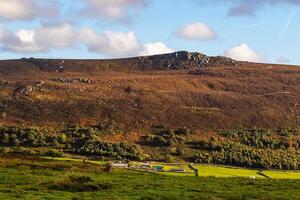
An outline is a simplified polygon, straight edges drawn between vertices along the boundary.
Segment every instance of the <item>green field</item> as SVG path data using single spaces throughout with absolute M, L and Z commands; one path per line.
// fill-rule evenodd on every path
M 86 172 L 68 172 L 52 170 L 37 170 L 8 168 L 0 170 L 1 185 L 0 194 L 0 199 L 6 200 L 11 199 L 28 199 L 32 200 L 37 199 L 133 199 L 297 199 L 300 194 L 299 186 L 300 181 L 292 180 L 287 181 L 275 180 L 257 180 L 254 185 L 249 183 L 249 180 L 240 178 L 210 178 L 164 176 L 153 174 L 142 173 L 120 170 L 116 170 L 109 174 L 104 173 Z M 59 185 L 55 189 L 54 185 L 60 181 L 64 182 L 68 177 L 73 175 L 90 177 L 93 180 L 89 183 L 92 188 L 91 192 L 85 186 L 82 191 L 76 191 L 77 186 L 72 190 L 68 191 L 65 187 L 60 188 Z
M 264 174 L 268 176 L 273 179 L 300 179 L 300 172 L 287 172 L 271 171 L 264 171 Z
M 258 170 L 233 167 L 226 166 L 204 165 L 193 165 L 194 168 L 198 170 L 199 177 L 205 177 L 228 178 L 232 178 L 236 177 L 247 178 L 253 177 L 258 178 L 266 178 L 268 177 L 274 179 L 300 179 L 300 172 L 290 171 L 269 170 L 265 170 L 261 171 L 265 176 L 260 175 Z M 188 167 L 188 164 L 178 164 L 178 165 L 162 163 L 151 163 L 152 166 L 158 165 L 163 167 L 166 171 L 173 169 L 184 169 L 185 173 L 161 172 L 159 173 L 164 175 L 183 176 L 194 176 L 193 170 Z M 59 161 L 64 161 L 83 162 L 83 159 L 62 158 L 58 158 L 44 157 L 47 159 Z M 109 162 L 103 161 L 99 161 L 87 160 L 86 162 L 93 164 L 100 165 L 105 164 Z M 134 164 L 138 164 L 138 162 L 133 162 Z
M 199 170 L 199 176 L 210 177 L 210 176 L 217 177 L 242 177 L 247 178 L 252 177 L 265 178 L 257 174 L 258 171 L 257 170 L 253 170 L 237 168 L 222 167 L 216 166 L 202 165 L 200 166 L 196 166 L 195 168 Z
M 167 173 L 168 172 L 156 173 L 140 172 L 122 169 L 114 169 L 109 173 L 104 170 L 102 161 L 84 162 L 80 159 L 76 159 L 60 158 L 56 159 L 12 157 L 0 157 L 0 199 L 6 200 L 17 199 L 35 200 L 42 199 L 61 199 L 65 200 L 72 199 L 135 199 L 205 199 L 295 199 L 300 199 L 300 182 L 298 173 L 271 171 L 263 172 L 275 179 L 259 178 L 254 170 L 239 169 L 215 166 L 197 165 L 200 177 L 196 177 L 192 174 L 192 170 L 185 174 Z M 176 166 L 168 164 L 160 163 L 167 169 L 182 168 L 189 169 L 187 165 L 180 165 Z M 255 180 L 247 178 L 250 176 L 257 176 Z
M 199 177 L 206 177 L 227 178 L 232 178 L 236 177 L 245 178 L 251 178 L 255 177 L 257 179 L 264 179 L 270 177 L 268 178 L 275 179 L 296 179 L 300 180 L 300 172 L 282 171 L 263 170 L 262 173 L 266 176 L 263 176 L 259 174 L 260 170 L 250 169 L 238 168 L 222 166 L 204 165 L 194 165 L 194 168 L 198 170 L 199 172 Z M 176 168 L 184 168 L 187 172 L 182 174 L 180 173 L 162 172 L 160 173 L 165 175 L 182 176 L 193 176 L 193 170 L 189 169 L 187 165 L 183 165 L 181 166 Z M 165 167 L 165 169 L 175 168 L 177 167 L 161 164 Z

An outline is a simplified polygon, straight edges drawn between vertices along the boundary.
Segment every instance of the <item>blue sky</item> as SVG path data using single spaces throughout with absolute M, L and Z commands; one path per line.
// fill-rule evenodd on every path
M 156 54 L 182 50 L 202 52 L 209 55 L 224 55 L 236 59 L 263 62 L 300 64 L 300 19 L 300 0 L 217 0 L 211 1 L 195 0 L 66 0 L 0 0 L 0 59 L 27 57 L 67 58 L 109 58 Z

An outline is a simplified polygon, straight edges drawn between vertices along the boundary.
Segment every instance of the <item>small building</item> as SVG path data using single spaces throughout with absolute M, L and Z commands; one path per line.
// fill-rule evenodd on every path
M 146 163 L 143 163 L 141 166 L 142 168 L 147 169 L 151 168 L 151 165 Z
M 111 167 L 118 168 L 129 168 L 129 164 L 125 163 L 113 163 L 112 162 Z
M 153 169 L 160 172 L 164 171 L 164 167 L 162 166 L 153 166 Z

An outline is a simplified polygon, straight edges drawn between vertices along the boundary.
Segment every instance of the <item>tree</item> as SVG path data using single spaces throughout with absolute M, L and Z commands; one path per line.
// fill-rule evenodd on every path
M 12 134 L 11 133 L 10 138 L 12 141 L 18 138 L 16 134 Z
M 174 157 L 168 154 L 165 156 L 165 162 L 169 163 L 173 163 L 174 161 Z
M 185 152 L 184 148 L 179 147 L 178 146 L 176 150 L 178 155 L 181 156 L 185 156 Z
M 61 136 L 60 134 L 58 138 L 60 143 L 65 143 L 67 141 L 67 137 L 66 134 L 61 134 Z
M 9 144 L 10 143 L 10 139 L 9 134 L 5 133 L 4 132 L 2 139 L 2 143 L 5 144 Z
M 13 145 L 15 146 L 19 146 L 20 144 L 19 138 L 18 140 L 17 138 L 13 140 Z

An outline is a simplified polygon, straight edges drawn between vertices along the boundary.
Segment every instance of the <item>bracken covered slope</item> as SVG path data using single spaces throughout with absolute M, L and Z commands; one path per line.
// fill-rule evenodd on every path
M 178 52 L 176 53 L 145 57 L 111 60 L 63 60 L 27 59 L 0 61 L 0 123 L 5 125 L 62 126 L 69 124 L 93 125 L 105 122 L 115 124 L 120 130 L 147 129 L 152 125 L 163 124 L 169 127 L 186 127 L 203 130 L 248 127 L 264 127 L 268 128 L 299 127 L 300 123 L 300 68 L 293 66 L 285 66 L 239 62 L 223 57 L 209 57 L 198 53 Z

